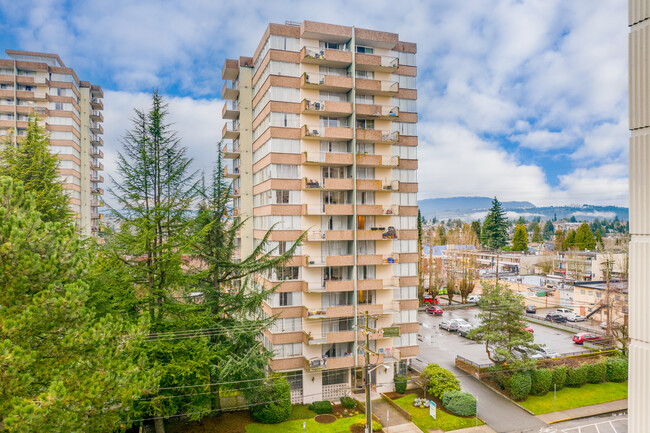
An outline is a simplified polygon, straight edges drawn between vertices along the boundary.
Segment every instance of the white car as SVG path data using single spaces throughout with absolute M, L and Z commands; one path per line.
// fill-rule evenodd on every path
M 555 312 L 556 314 L 560 314 L 566 317 L 569 315 L 575 314 L 573 310 L 572 309 L 564 308 L 558 308 Z
M 481 297 L 480 295 L 469 295 L 467 299 L 468 302 L 473 303 L 477 303 L 480 301 Z
M 560 354 L 544 346 L 540 346 L 538 350 L 537 350 L 540 355 L 544 358 L 556 358 L 561 356 Z
M 585 321 L 586 319 L 585 317 L 578 314 L 572 313 L 574 314 L 570 314 L 566 317 L 568 321 L 572 322 L 576 322 Z

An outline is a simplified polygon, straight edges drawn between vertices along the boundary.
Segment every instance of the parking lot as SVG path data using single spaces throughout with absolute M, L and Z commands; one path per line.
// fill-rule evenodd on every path
M 448 368 L 454 365 L 456 356 L 460 355 L 477 363 L 481 364 L 490 362 L 485 351 L 485 346 L 468 339 L 461 337 L 454 332 L 448 332 L 439 328 L 439 323 L 446 319 L 464 319 L 473 325 L 479 325 L 480 323 L 476 316 L 480 311 L 476 308 L 457 310 L 445 310 L 442 316 L 435 316 L 422 312 L 417 316 L 421 325 L 419 334 L 420 356 L 421 361 L 435 362 Z M 534 331 L 534 343 L 543 345 L 561 354 L 577 352 L 588 352 L 589 350 L 572 342 L 572 333 L 533 323 L 529 323 Z

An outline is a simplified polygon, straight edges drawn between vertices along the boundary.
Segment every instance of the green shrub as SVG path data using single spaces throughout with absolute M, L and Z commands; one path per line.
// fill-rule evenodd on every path
M 404 394 L 407 388 L 407 378 L 402 376 L 398 376 L 394 378 L 395 387 L 395 391 L 400 394 Z
M 459 391 L 448 391 L 443 394 L 443 406 L 451 412 L 461 416 L 472 416 L 476 415 L 476 405 L 477 403 L 475 397 L 470 393 Z
M 622 358 L 611 358 L 607 360 L 606 367 L 606 372 L 607 380 L 613 382 L 622 382 L 628 379 L 628 363 L 626 359 Z
M 341 405 L 346 409 L 351 409 L 356 407 L 356 402 L 353 398 L 346 396 L 342 397 L 341 396 L 340 402 L 341 400 Z
M 256 389 L 254 393 L 250 392 L 247 397 L 248 400 L 251 405 L 249 410 L 253 419 L 261 423 L 270 424 L 274 424 L 282 422 L 286 420 L 290 417 L 292 408 L 289 384 L 284 376 L 272 376 L 260 387 Z
M 518 401 L 523 400 L 530 394 L 532 382 L 530 373 L 526 371 L 518 371 L 511 376 L 508 382 L 507 390 L 508 390 L 514 400 Z
M 550 389 L 552 385 L 553 379 L 553 374 L 552 370 L 545 368 L 537 369 L 531 371 L 531 393 L 537 395 L 545 395 Z
M 445 369 L 436 364 L 429 364 L 419 376 L 425 380 L 425 385 L 429 393 L 441 400 L 445 391 L 460 391 L 460 382 L 451 371 Z
M 589 365 L 588 370 L 588 376 L 587 381 L 593 384 L 602 382 L 606 380 L 607 376 L 607 366 L 606 362 L 600 362 L 594 363 Z
M 561 366 L 552 369 L 552 382 L 551 386 L 555 385 L 557 390 L 561 389 L 565 386 L 568 369 L 566 366 Z
M 374 420 L 372 422 L 372 428 L 373 432 L 377 432 L 381 430 L 382 430 L 383 426 L 378 422 Z M 365 419 L 361 419 L 359 420 L 354 422 L 353 426 L 361 427 L 365 429 L 366 425 L 366 421 Z
M 571 387 L 579 387 L 585 384 L 587 381 L 589 370 L 589 365 L 583 365 L 581 366 L 568 369 L 567 374 L 565 385 Z
M 318 401 L 314 402 L 309 405 L 309 409 L 317 413 L 318 414 L 331 414 L 333 411 L 333 407 L 330 401 Z

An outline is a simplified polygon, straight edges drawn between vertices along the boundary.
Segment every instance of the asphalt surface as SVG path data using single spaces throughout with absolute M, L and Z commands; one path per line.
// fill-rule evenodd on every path
M 618 414 L 616 415 L 607 415 L 567 421 L 550 425 L 539 429 L 525 431 L 525 433 L 628 433 L 628 423 L 627 414 Z
M 475 308 L 471 309 L 445 311 L 443 315 L 435 317 L 423 312 L 419 313 L 418 318 L 421 325 L 419 335 L 420 353 L 413 363 L 416 368 L 421 369 L 430 363 L 435 363 L 454 372 L 461 382 L 462 389 L 471 393 L 478 399 L 478 414 L 491 428 L 500 433 L 510 432 L 535 431 L 547 426 L 540 420 L 521 409 L 506 398 L 501 396 L 461 370 L 455 367 L 455 358 L 459 355 L 478 363 L 488 363 L 489 361 L 483 345 L 438 328 L 438 324 L 445 319 L 462 318 L 473 324 L 480 324 L 475 314 L 479 311 Z M 534 330 L 535 343 L 542 344 L 560 353 L 568 353 L 582 351 L 589 351 L 573 343 L 571 339 L 573 334 L 563 331 L 536 324 L 530 324 Z

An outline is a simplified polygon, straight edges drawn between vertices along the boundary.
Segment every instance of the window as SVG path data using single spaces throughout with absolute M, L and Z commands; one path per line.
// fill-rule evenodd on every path
M 271 138 L 259 147 L 253 154 L 253 159 L 254 163 L 260 160 L 270 153 L 287 153 L 291 154 L 300 153 L 300 140 L 294 139 Z
M 374 48 L 370 47 L 362 46 L 356 46 L 356 51 L 357 53 L 374 54 Z
M 320 91 L 319 95 L 320 99 L 324 101 L 328 101 L 347 102 L 347 93 L 343 92 L 336 92 Z
M 357 104 L 366 104 L 370 105 L 374 104 L 374 95 L 367 95 L 357 94 L 355 98 Z
M 376 248 L 376 241 L 357 241 L 357 251 L 359 255 L 371 255 L 375 254 Z
M 60 102 L 55 102 L 54 105 L 54 109 L 57 110 L 64 110 L 64 104 Z
M 346 68 L 339 68 L 327 66 L 320 66 L 319 69 L 319 73 L 322 75 L 342 76 L 346 76 L 350 75 L 347 70 Z
M 361 265 L 357 267 L 357 279 L 362 280 L 375 279 L 376 275 L 376 270 L 374 265 Z M 374 300 L 374 291 L 365 291 L 366 293 L 371 292 Z M 369 302 L 369 298 L 364 298 Z
M 375 179 L 375 171 L 374 167 L 357 167 L 357 179 Z
M 400 111 L 411 112 L 417 112 L 417 100 L 413 99 L 395 98 L 393 98 L 393 104 L 397 106 L 398 107 Z
M 319 48 L 322 50 L 326 49 L 335 50 L 348 51 L 347 44 L 323 41 L 320 41 L 319 44 Z
M 348 153 L 348 146 L 347 142 L 326 142 L 324 141 L 320 143 L 320 152 L 337 153 Z
M 394 75 L 397 79 L 400 88 L 416 89 L 416 77 L 412 76 L 400 75 Z
M 346 167 L 338 166 L 322 166 L 321 173 L 323 178 L 332 178 L 341 179 L 349 177 L 346 174 L 347 170 Z
M 290 306 L 291 304 L 291 300 L 290 293 L 286 292 L 282 293 L 279 293 L 279 305 L 282 306 Z
M 341 384 L 348 383 L 348 370 L 325 370 L 322 374 L 322 386 Z
M 298 370 L 299 371 L 291 371 L 286 373 L 286 377 L 287 381 L 290 385 L 291 390 L 303 390 L 303 376 L 302 371 Z
M 356 127 L 360 129 L 363 129 L 374 130 L 374 119 L 357 119 L 356 123 Z
M 393 56 L 398 58 L 399 62 L 400 65 L 415 66 L 416 66 L 416 54 L 414 53 L 410 53 L 399 51 L 393 51 L 392 54 Z
M 400 159 L 417 159 L 417 146 L 405 146 L 393 145 L 393 155 L 399 156 Z
M 326 116 L 321 116 L 320 119 L 320 126 L 323 127 L 345 127 L 347 126 L 347 122 L 345 118 L 332 117 Z
M 302 330 L 302 320 L 299 316 L 294 318 L 289 318 L 277 319 L 270 327 L 271 332 L 275 333 L 286 332 L 298 332 Z
M 279 267 L 274 269 L 275 276 L 274 280 L 278 281 L 295 280 L 299 279 L 299 267 L 295 266 L 288 267 Z M 287 305 L 282 303 L 282 297 L 280 305 Z
M 357 70 L 356 73 L 356 78 L 367 79 L 374 79 L 374 73 L 373 71 Z
M 397 130 L 400 134 L 412 136 L 417 136 L 417 123 L 399 122 L 392 122 L 393 130 Z
M 288 343 L 290 344 L 274 345 L 274 351 L 277 358 L 284 358 L 296 356 L 302 356 L 302 343 Z
M 581 289 L 580 291 L 581 295 L 585 295 L 586 294 L 586 290 L 585 289 Z
M 375 192 L 373 191 L 357 191 L 357 204 L 368 205 L 374 205 L 375 203 Z
M 393 339 L 395 348 L 396 347 L 413 346 L 417 345 L 417 333 L 405 333 L 398 337 L 397 337 Z
M 374 150 L 374 143 L 357 143 L 357 153 L 360 154 L 367 154 L 372 155 L 375 153 Z

